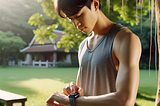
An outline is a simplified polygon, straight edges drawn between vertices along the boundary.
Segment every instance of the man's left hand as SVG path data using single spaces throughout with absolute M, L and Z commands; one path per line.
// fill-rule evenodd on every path
M 65 95 L 61 93 L 57 92 L 54 93 L 50 96 L 46 102 L 47 106 L 57 106 L 55 105 L 54 105 L 54 101 L 57 101 L 59 104 L 59 106 L 70 106 L 69 100 L 68 96 Z

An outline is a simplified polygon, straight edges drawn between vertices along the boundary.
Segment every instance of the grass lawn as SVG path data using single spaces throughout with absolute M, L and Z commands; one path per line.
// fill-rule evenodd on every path
M 78 69 L 79 68 L 41 68 L 21 67 L 8 67 L 4 68 L 0 67 L 0 89 L 8 91 L 26 96 L 27 98 L 26 106 L 45 106 L 45 102 L 50 95 L 54 92 L 57 91 L 61 92 L 63 87 L 67 84 L 73 81 L 75 82 Z M 149 77 L 149 72 L 146 70 L 141 70 L 140 73 L 140 81 L 137 99 L 136 101 L 136 105 L 141 106 L 154 106 L 155 99 L 156 95 L 157 85 L 157 80 L 155 76 L 155 71 L 151 71 L 151 73 Z

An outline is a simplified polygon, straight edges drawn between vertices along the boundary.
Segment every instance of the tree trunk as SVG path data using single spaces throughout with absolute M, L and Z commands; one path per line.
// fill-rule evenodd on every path
M 6 67 L 6 56 L 3 55 L 3 62 L 2 67 Z
M 155 106 L 160 106 L 160 0 L 155 0 L 155 4 L 156 14 L 156 19 L 157 23 L 156 21 L 157 25 L 157 37 L 158 45 L 159 59 L 159 70 L 158 81 L 157 92 Z
M 0 52 L 3 60 L 2 67 L 6 67 L 6 59 L 7 55 L 3 52 L 2 51 Z

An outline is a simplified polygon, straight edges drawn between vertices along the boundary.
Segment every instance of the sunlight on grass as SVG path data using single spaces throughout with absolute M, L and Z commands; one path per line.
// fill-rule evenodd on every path
M 138 98 L 136 103 L 137 103 L 138 106 L 154 106 L 155 102 L 153 101 L 147 101 L 146 103 L 146 100 Z
M 51 79 L 29 79 L 31 80 L 23 81 L 12 81 L 7 84 L 9 84 L 13 86 L 26 88 L 29 89 L 30 89 L 36 93 L 33 93 L 27 96 L 28 98 L 27 103 L 26 101 L 26 106 L 31 106 L 29 105 L 36 106 L 44 106 L 45 104 L 45 100 L 47 100 L 49 96 L 53 93 L 57 91 L 60 92 L 61 92 L 63 87 L 65 87 L 66 84 L 63 82 L 57 81 L 60 79 L 56 80 L 58 79 L 55 80 Z
M 16 87 L 30 89 L 34 92 L 36 93 L 32 93 L 28 95 L 29 94 L 25 94 L 23 95 L 27 95 L 28 99 L 26 103 L 26 106 L 44 106 L 45 104 L 45 100 L 47 100 L 49 96 L 51 96 L 52 93 L 57 92 L 55 91 L 61 92 L 63 87 L 65 87 L 66 83 L 60 81 L 60 79 L 34 79 L 34 78 L 29 80 L 23 81 L 12 81 L 8 82 L 9 85 L 13 87 L 15 86 Z
M 9 84 L 16 87 L 22 87 L 34 90 L 36 92 L 38 91 L 36 90 L 43 92 L 44 89 L 46 91 L 47 88 L 47 91 L 53 91 L 51 92 L 56 91 L 58 91 L 67 84 L 63 83 L 65 82 L 56 81 L 58 80 L 48 79 L 29 79 L 31 80 L 23 81 L 11 81 L 7 83 Z
M 66 84 L 62 82 L 56 80 L 50 79 L 29 79 L 31 80 L 23 81 L 17 84 L 17 86 L 22 86 L 33 90 L 37 92 L 37 93 L 35 96 L 34 94 L 29 97 L 28 101 L 29 103 L 30 99 L 33 106 L 35 102 L 37 106 L 44 105 L 45 105 L 45 101 L 43 100 L 47 100 L 49 96 L 54 92 L 56 91 L 61 92 L 62 89 Z M 38 101 L 38 102 L 35 101 L 39 100 Z M 49 93 L 50 95 L 48 95 Z M 29 104 L 28 105 L 26 104 L 28 106 Z
M 55 91 L 61 92 L 64 86 L 72 81 L 74 81 L 75 82 L 78 69 L 76 68 L 39 68 L 21 67 L 8 67 L 6 68 L 0 68 L 0 89 L 4 90 L 18 94 L 22 95 L 27 97 L 26 106 L 45 106 L 45 101 L 53 94 L 51 93 L 57 92 Z M 16 104 L 15 106 L 20 106 Z

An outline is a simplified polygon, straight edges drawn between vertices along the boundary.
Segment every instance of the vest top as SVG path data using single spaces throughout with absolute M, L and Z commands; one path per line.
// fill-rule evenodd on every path
M 116 35 L 120 30 L 120 29 L 124 27 L 120 24 L 114 24 L 110 29 L 101 39 L 99 42 L 93 49 L 89 49 L 87 44 L 88 40 L 87 41 L 88 37 L 82 41 L 80 45 L 78 54 L 79 62 L 79 69 L 77 77 L 77 85 L 82 88 L 84 89 L 84 96 L 94 96 L 111 93 L 116 91 L 116 83 L 117 71 L 114 65 L 112 58 L 112 48 L 114 39 Z

